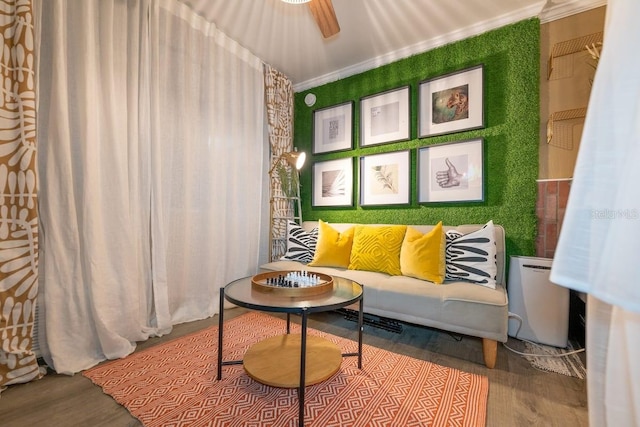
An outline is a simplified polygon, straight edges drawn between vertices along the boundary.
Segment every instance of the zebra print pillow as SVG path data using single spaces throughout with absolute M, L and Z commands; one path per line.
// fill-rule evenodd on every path
M 291 260 L 300 262 L 306 264 L 312 261 L 316 248 L 318 236 L 318 227 L 315 228 L 309 232 L 306 231 L 296 223 L 293 221 L 288 221 L 287 226 L 287 251 L 281 258 L 281 260 Z
M 467 281 L 494 289 L 496 288 L 496 278 L 497 274 L 495 233 L 493 221 L 489 221 L 480 230 L 464 235 L 454 230 L 447 230 L 446 235 L 446 270 L 445 279 Z

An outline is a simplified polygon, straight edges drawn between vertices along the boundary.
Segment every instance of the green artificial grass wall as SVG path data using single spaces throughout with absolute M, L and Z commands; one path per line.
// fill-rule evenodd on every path
M 540 21 L 536 18 L 516 23 L 352 76 L 295 94 L 294 117 L 294 146 L 308 154 L 307 161 L 301 172 L 301 194 L 303 219 L 334 222 L 413 224 L 435 224 L 442 219 L 444 225 L 483 223 L 491 220 L 505 228 L 507 243 L 507 262 L 510 255 L 535 255 L 535 250 L 539 128 L 539 57 Z M 466 140 L 480 137 L 484 139 L 485 177 L 485 202 L 434 204 L 418 204 L 416 185 L 416 148 L 428 145 Z M 484 64 L 484 113 L 485 127 L 481 129 L 418 139 L 418 86 L 421 81 L 468 68 L 479 64 Z M 357 158 L 362 155 L 411 149 L 411 201 L 409 206 L 359 207 L 359 170 Z M 410 85 L 411 123 L 411 140 L 359 148 L 360 98 L 395 88 Z M 317 161 L 339 159 L 347 157 L 356 158 L 354 165 L 354 207 L 312 208 L 312 164 Z M 312 155 L 313 115 L 314 110 L 336 105 L 354 100 L 353 150 Z M 303 100 L 307 93 L 314 93 L 318 99 L 314 107 L 307 107 Z

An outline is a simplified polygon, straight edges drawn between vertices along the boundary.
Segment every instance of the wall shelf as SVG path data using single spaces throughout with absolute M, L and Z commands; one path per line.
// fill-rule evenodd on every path
M 572 54 L 586 50 L 586 46 L 602 44 L 603 40 L 603 32 L 598 32 L 554 44 L 551 50 L 551 53 L 548 62 L 548 68 L 547 79 L 550 80 L 554 69 L 554 59 L 560 57 Z
M 586 116 L 587 107 L 580 108 L 555 112 L 550 115 L 547 124 L 547 144 L 569 150 L 573 150 L 573 127 L 574 125 L 583 123 Z

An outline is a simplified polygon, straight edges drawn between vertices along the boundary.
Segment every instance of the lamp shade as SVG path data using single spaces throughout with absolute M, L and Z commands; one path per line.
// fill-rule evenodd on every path
M 298 170 L 300 170 L 304 164 L 307 155 L 303 152 L 294 151 L 292 152 L 288 152 L 283 154 L 282 156 L 290 165 Z
M 306 157 L 305 152 L 298 152 L 294 147 L 294 151 L 288 152 L 281 154 L 273 164 L 269 172 L 270 175 L 276 168 L 281 161 L 286 161 L 289 165 L 297 170 L 301 169 L 304 164 Z

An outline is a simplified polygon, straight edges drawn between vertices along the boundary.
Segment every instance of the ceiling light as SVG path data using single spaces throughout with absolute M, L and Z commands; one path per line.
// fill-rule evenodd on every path
M 286 3 L 293 4 L 299 4 L 306 3 L 312 0 L 280 0 Z

